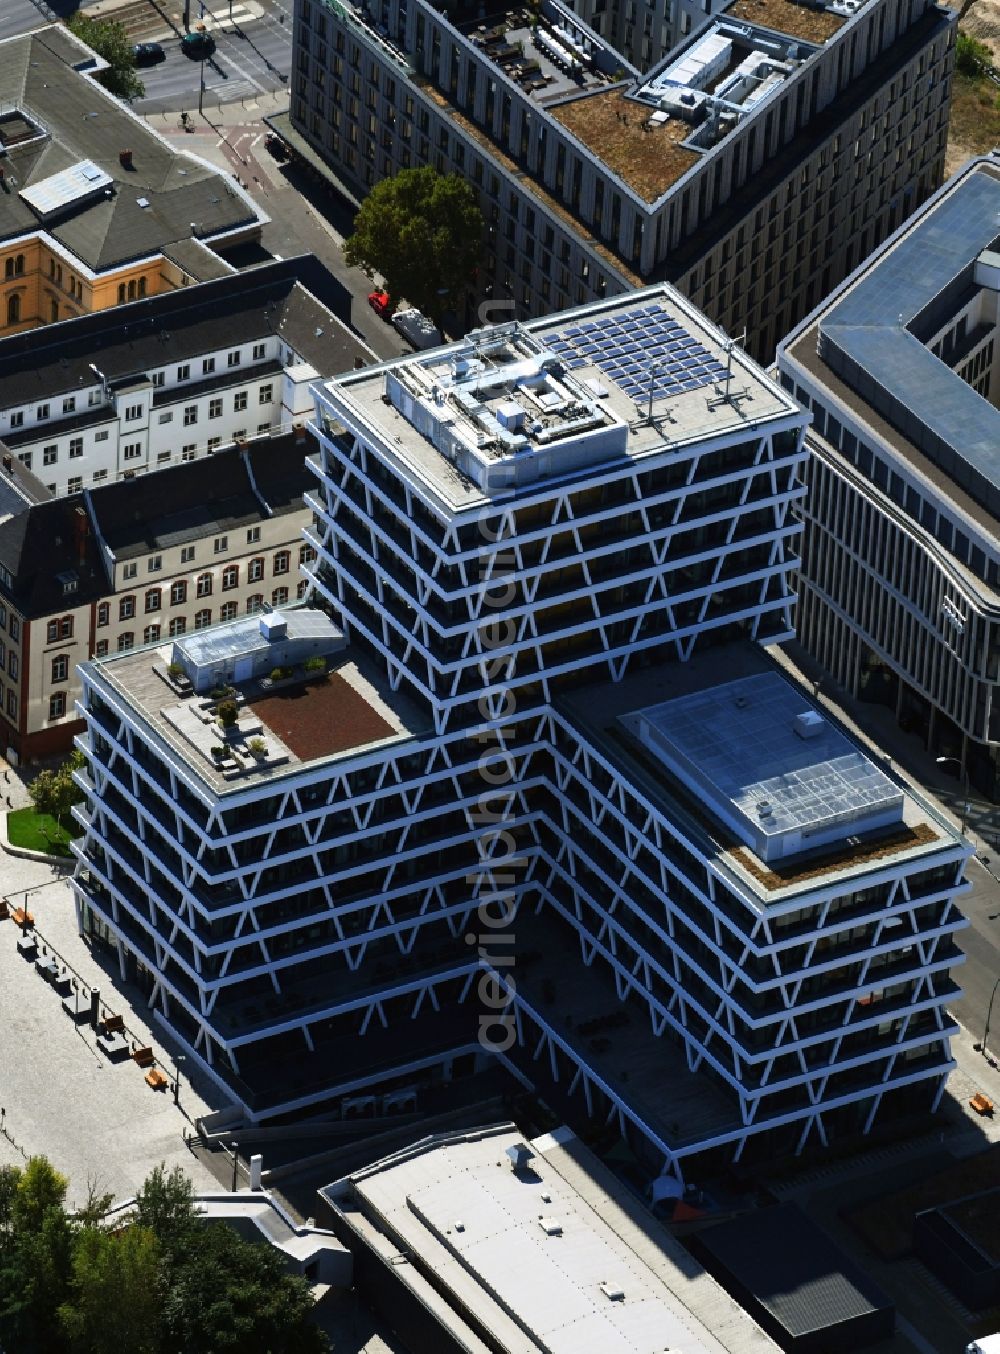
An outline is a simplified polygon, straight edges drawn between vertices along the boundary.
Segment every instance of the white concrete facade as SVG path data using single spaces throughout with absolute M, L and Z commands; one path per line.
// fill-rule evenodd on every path
M 697 391 L 675 398 L 671 420 L 631 417 L 625 455 L 487 497 L 381 398 L 388 372 L 378 369 L 316 386 L 318 460 L 312 589 L 386 679 L 386 700 L 409 698 L 425 721 L 383 748 L 367 742 L 228 786 L 213 782 L 159 723 L 137 655 L 117 672 L 114 661 L 83 666 L 87 808 L 74 886 L 81 921 L 115 942 L 123 969 L 140 974 L 156 1010 L 252 1119 L 451 1073 L 456 1061 L 495 1053 L 524 1081 L 573 1102 L 582 1116 L 613 1122 L 653 1169 L 683 1174 L 687 1159 L 709 1151 L 737 1160 L 754 1141 L 785 1152 L 871 1127 L 879 1113 L 911 1096 L 935 1105 L 952 1062 L 947 1050 L 965 846 L 929 808 L 908 796 L 903 822 L 868 851 L 847 843 L 778 875 L 742 852 L 614 734 L 616 714 L 649 705 L 649 687 L 687 678 L 718 682 L 735 653 L 788 633 L 805 417 L 749 362 L 741 366 L 755 416 Z M 483 918 L 482 899 L 503 889 L 514 952 L 501 957 Z M 499 336 L 522 356 L 534 336 L 546 351 L 558 336 L 540 325 Z M 588 1038 L 586 1024 L 608 1014 L 630 1026 L 625 1041 Z M 457 344 L 446 356 L 406 359 L 438 372 L 479 359 Z M 675 294 L 661 291 L 694 336 L 713 341 Z M 559 318 L 561 323 L 613 317 L 611 303 Z M 442 419 L 464 404 L 438 385 Z M 502 832 L 485 807 L 500 798 Z M 501 1025 L 510 1041 L 483 1039 Z

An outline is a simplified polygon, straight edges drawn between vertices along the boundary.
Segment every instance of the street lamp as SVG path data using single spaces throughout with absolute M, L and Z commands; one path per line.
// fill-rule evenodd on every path
M 964 807 L 961 819 L 961 834 L 965 834 L 970 808 L 970 790 L 969 775 L 967 767 L 961 758 L 952 756 L 938 756 L 934 759 L 938 765 L 951 764 L 958 767 L 961 773 L 963 792 L 965 799 Z
M 236 1192 L 238 1183 L 238 1158 L 239 1148 L 238 1143 L 234 1141 L 231 1145 L 233 1156 L 233 1165 L 232 1192 Z
M 988 1005 L 984 1029 L 984 1033 L 981 1050 L 984 1057 L 987 1057 L 987 1041 L 990 1028 L 992 1011 L 995 997 L 997 991 L 1000 986 L 1000 977 L 995 982 L 992 990 Z
M 174 1098 L 175 1107 L 179 1105 L 180 1065 L 186 1061 L 186 1055 L 179 1054 L 173 1056 L 174 1067 L 175 1071 Z

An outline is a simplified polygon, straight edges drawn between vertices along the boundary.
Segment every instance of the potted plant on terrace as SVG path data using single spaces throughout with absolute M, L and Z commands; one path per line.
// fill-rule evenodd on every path
M 237 726 L 238 716 L 238 707 L 234 700 L 228 698 L 219 702 L 216 708 L 216 715 L 220 726 L 226 736 L 231 736 Z

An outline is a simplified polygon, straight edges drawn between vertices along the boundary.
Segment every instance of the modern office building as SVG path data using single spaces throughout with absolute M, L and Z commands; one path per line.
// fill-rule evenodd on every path
M 871 762 L 778 673 L 761 646 L 790 634 L 806 417 L 794 402 L 671 289 L 663 286 L 545 320 L 475 332 L 459 344 L 318 383 L 311 603 L 82 666 L 88 796 L 74 887 L 82 930 L 109 945 L 195 1059 L 254 1121 L 368 1093 L 408 1095 L 495 1057 L 569 1115 L 616 1126 L 650 1170 L 682 1174 L 688 1157 L 793 1151 L 938 1102 L 951 1061 L 948 1044 L 965 846 L 941 817 Z
M 980 792 L 1000 794 L 1000 372 L 997 364 L 1000 278 L 1000 159 L 986 156 L 970 163 L 778 348 L 780 380 L 813 414 L 797 628 L 800 641 L 853 695 L 889 705 L 904 727 L 919 731 L 936 755 L 955 759 Z
M 91 78 L 108 64 L 60 23 L 0 41 L 0 335 L 31 329 L 232 272 L 221 253 L 259 236 L 267 217 L 235 179 L 194 155 L 178 151 L 147 122 Z
M 41 329 L 0 339 L 0 441 L 55 497 L 74 493 L 210 455 L 221 447 L 290 429 L 313 409 L 309 385 L 318 373 L 349 369 L 372 358 L 370 350 L 317 298 L 332 280 L 310 255 L 276 262 L 60 324 L 59 329 Z
M 81 689 L 76 665 L 90 658 L 121 652 L 279 606 L 303 596 L 307 586 L 298 569 L 313 553 L 300 534 L 311 516 L 304 497 L 313 480 L 305 461 L 311 446 L 303 430 L 255 438 L 243 447 L 230 446 L 192 465 L 178 465 L 161 473 L 37 503 L 0 523 L 0 746 L 8 760 L 23 761 L 67 752 L 82 726 L 76 708 Z
M 403 168 L 427 164 L 462 175 L 478 190 L 486 226 L 482 262 L 459 322 L 472 327 L 478 302 L 490 301 L 493 319 L 533 316 L 621 293 L 642 282 L 669 280 L 734 336 L 746 328 L 750 354 L 770 361 L 776 342 L 924 200 L 942 181 L 956 16 L 924 0 L 838 0 L 813 5 L 789 0 L 734 0 L 723 6 L 680 3 L 683 35 L 646 74 L 559 0 L 493 8 L 394 0 L 296 0 L 289 139 L 359 193 Z

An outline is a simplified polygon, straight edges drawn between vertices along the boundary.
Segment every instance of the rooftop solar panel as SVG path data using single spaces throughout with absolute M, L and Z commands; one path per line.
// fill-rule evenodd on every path
M 592 362 L 630 398 L 648 400 L 651 389 L 654 402 L 707 385 L 726 376 L 726 368 L 660 305 L 653 303 L 631 309 L 600 324 L 574 326 L 551 339 L 551 348 L 573 368 Z

